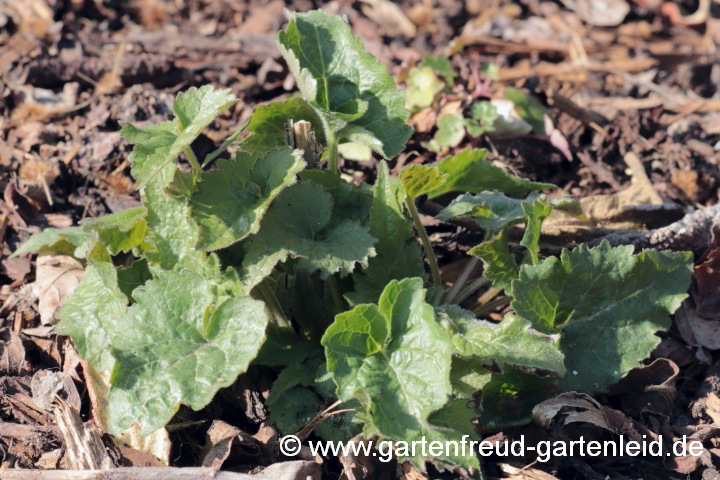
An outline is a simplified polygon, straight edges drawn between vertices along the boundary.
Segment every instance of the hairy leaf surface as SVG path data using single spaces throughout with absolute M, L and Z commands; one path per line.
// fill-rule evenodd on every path
M 95 218 L 89 219 L 83 222 L 84 230 L 88 232 L 97 232 L 98 236 L 98 241 L 104 245 L 110 255 L 115 255 L 121 252 L 129 252 L 134 248 L 143 244 L 148 230 L 147 220 L 146 222 L 147 211 L 145 207 L 140 206 L 112 214 Z
M 189 146 L 212 121 L 219 114 L 235 102 L 236 98 L 229 89 L 215 90 L 210 84 L 200 88 L 192 87 L 186 91 L 178 94 L 173 104 L 173 111 L 176 117 L 175 121 L 147 127 L 138 127 L 128 124 L 122 129 L 121 135 L 136 145 L 130 156 L 132 166 L 131 171 L 137 182 L 137 189 L 145 187 L 151 179 L 158 175 L 160 170 L 176 158 L 184 148 Z
M 347 220 L 332 222 L 334 203 L 332 195 L 320 185 L 309 182 L 302 182 L 285 189 L 274 201 L 263 219 L 259 233 L 251 238 L 243 264 L 244 270 L 244 284 L 249 288 L 257 284 L 271 272 L 275 265 L 291 256 L 300 258 L 302 265 L 310 270 L 320 270 L 323 277 L 336 273 L 343 275 L 350 274 L 357 263 L 366 267 L 369 257 L 375 254 L 374 245 L 377 241 L 369 232 L 368 228 L 355 221 Z
M 506 315 L 502 322 L 498 324 L 476 319 L 473 313 L 454 305 L 446 305 L 439 312 L 440 321 L 449 322 L 449 329 L 452 334 L 452 342 L 457 354 L 466 357 L 472 356 L 489 366 L 505 367 L 512 366 L 545 371 L 560 375 L 565 373 L 563 355 L 552 340 L 531 330 L 530 322 L 514 315 Z
M 345 400 L 356 398 L 364 403 L 365 411 L 362 415 L 367 418 L 366 433 L 377 433 L 386 438 L 411 441 L 424 436 L 429 440 L 444 440 L 461 435 L 457 432 L 432 425 L 427 417 L 444 406 L 450 393 L 451 344 L 449 334 L 435 321 L 433 307 L 426 303 L 422 279 L 414 278 L 390 282 L 383 292 L 378 304 L 365 304 L 338 315 L 322 339 L 330 371 L 335 381 L 339 398 Z M 451 455 L 440 459 L 469 466 L 478 466 L 476 457 L 455 457 Z M 414 462 L 424 469 L 424 459 L 415 457 Z
M 53 329 L 55 333 L 71 336 L 78 353 L 100 372 L 111 368 L 113 361 L 110 351 L 111 337 L 121 323 L 126 313 L 129 301 L 119 287 L 117 271 L 112 264 L 103 262 L 89 262 L 83 280 L 56 316 L 62 321 Z
M 645 359 L 661 341 L 654 333 L 670 328 L 670 317 L 687 295 L 692 266 L 692 255 L 688 253 L 661 252 L 649 250 L 633 256 L 633 246 L 612 247 L 605 241 L 599 246 L 591 249 L 585 246 L 570 250 L 563 250 L 560 258 L 552 257 L 532 266 L 526 265 L 521 268 L 519 279 L 511 283 L 514 297 L 512 304 L 517 314 L 529 320 L 535 329 L 548 333 L 562 333 L 560 346 L 566 357 L 565 363 L 568 373 L 560 382 L 564 390 L 577 390 L 591 393 L 605 391 L 608 386 L 618 381 Z
M 116 333 L 112 340 L 113 352 L 116 362 L 113 369 L 109 426 L 112 432 L 120 432 L 135 423 L 141 424 L 144 435 L 166 425 L 182 402 L 197 411 L 208 404 L 219 389 L 231 385 L 240 373 L 244 372 L 259 350 L 265 338 L 265 331 L 268 321 L 264 304 L 249 297 L 240 297 L 223 300 L 215 296 L 213 284 L 199 275 L 187 271 L 181 272 L 163 272 L 133 293 L 135 302 L 115 327 Z
M 439 188 L 446 183 L 447 177 L 437 167 L 428 165 L 414 164 L 404 168 L 401 173 L 400 178 L 408 196 L 413 199 Z
M 296 176 L 305 166 L 301 151 L 287 148 L 271 151 L 261 158 L 248 153 L 238 153 L 233 161 L 221 160 L 217 163 L 220 169 L 203 174 L 198 190 L 190 199 L 193 217 L 197 222 L 201 230 L 200 242 L 198 246 L 201 250 L 210 251 L 226 247 L 258 231 L 261 219 L 271 202 L 283 189 L 296 182 Z

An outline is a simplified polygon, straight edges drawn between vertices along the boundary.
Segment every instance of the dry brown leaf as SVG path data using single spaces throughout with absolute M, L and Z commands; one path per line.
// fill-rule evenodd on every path
M 389 34 L 393 34 L 400 33 L 409 38 L 415 37 L 417 30 L 415 25 L 405 14 L 399 6 L 387 0 L 361 0 L 364 5 L 361 8 L 364 14 L 384 29 Z
M 140 452 L 154 456 L 162 465 L 169 465 L 171 442 L 167 430 L 162 428 L 146 436 L 140 434 L 141 428 L 137 424 L 114 437 L 118 445 L 129 447 Z M 108 409 L 109 405 L 110 371 L 98 372 L 83 360 L 83 367 L 85 382 L 92 405 L 92 416 L 95 424 L 103 431 L 108 432 Z
M 622 23 L 625 18 L 630 11 L 630 6 L 623 0 L 561 0 L 566 7 L 576 13 L 586 22 L 592 25 L 603 27 L 616 26 Z
M 55 324 L 55 312 L 61 307 L 63 303 L 73 292 L 84 276 L 84 268 L 77 260 L 69 256 L 57 255 L 53 256 L 41 256 L 37 258 L 36 281 L 32 284 L 32 292 L 39 300 L 39 311 L 43 325 Z
M 72 407 L 79 411 L 82 403 L 80 396 L 74 383 L 70 377 L 62 372 L 52 372 L 48 370 L 41 370 L 34 373 L 31 383 L 31 388 L 33 400 L 38 407 L 49 411 L 56 397 L 62 392 L 64 392 L 62 396 L 68 403 Z
M 9 375 L 11 376 L 20 375 L 24 372 L 25 358 L 26 353 L 21 338 L 13 331 L 7 328 L 0 330 L 0 376 Z

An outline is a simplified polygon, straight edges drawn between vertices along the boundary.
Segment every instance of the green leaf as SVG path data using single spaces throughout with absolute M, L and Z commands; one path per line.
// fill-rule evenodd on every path
M 89 234 L 84 231 L 82 227 L 67 227 L 65 228 L 46 228 L 42 232 L 34 234 L 19 248 L 11 254 L 10 258 L 29 253 L 33 253 L 37 252 L 42 254 L 63 253 L 72 254 L 75 249 L 80 246 L 89 238 Z
M 298 337 L 294 330 L 275 327 L 271 325 L 267 331 L 267 338 L 256 358 L 253 363 L 257 365 L 274 366 L 284 366 L 298 364 L 302 362 L 308 357 L 318 353 L 320 351 L 318 346 L 308 341 L 302 339 Z
M 140 259 L 133 262 L 132 265 L 126 268 L 116 268 L 118 285 L 120 289 L 127 298 L 131 298 L 134 290 L 145 283 L 152 278 L 149 268 L 148 263 L 145 259 Z
M 450 390 L 451 347 L 449 336 L 435 320 L 433 308 L 425 302 L 425 292 L 422 278 L 414 278 L 390 282 L 381 296 L 378 304 L 359 305 L 350 311 L 339 314 L 322 339 L 329 368 L 337 385 L 338 398 L 345 400 L 356 398 L 364 404 L 363 418 L 367 418 L 366 433 L 372 432 L 393 440 L 414 441 L 424 436 L 429 440 L 444 440 L 461 434 L 431 424 L 427 418 L 446 404 Z M 477 468 L 477 460 L 474 456 L 456 457 L 451 455 L 438 459 Z M 416 456 L 413 461 L 424 470 L 424 459 Z
M 528 321 L 511 314 L 505 316 L 502 322 L 498 324 L 476 319 L 474 314 L 455 305 L 446 305 L 438 312 L 441 323 L 448 322 L 454 348 L 458 355 L 477 358 L 487 366 L 494 366 L 503 369 L 509 366 L 519 367 L 527 370 L 532 369 L 552 373 L 561 377 L 565 372 L 562 354 L 552 340 L 532 330 Z
M 437 166 L 440 171 L 448 175 L 448 179 L 445 184 L 429 193 L 429 197 L 433 198 L 448 192 L 456 192 L 479 193 L 486 190 L 496 190 L 509 195 L 518 196 L 526 195 L 534 191 L 557 188 L 551 184 L 533 182 L 510 174 L 486 160 L 487 150 L 483 149 L 467 149 L 438 163 Z
M 661 341 L 654 333 L 667 330 L 671 324 L 669 315 L 677 309 L 687 294 L 693 264 L 691 253 L 659 252 L 650 249 L 634 256 L 632 246 L 612 247 L 605 241 L 600 246 L 590 249 L 584 246 L 571 250 L 563 250 L 560 258 L 552 257 L 532 266 L 528 265 L 521 266 L 519 278 L 511 283 L 514 297 L 512 304 L 517 314 L 529 320 L 535 329 L 548 333 L 562 333 L 560 346 L 566 357 L 565 363 L 568 373 L 560 383 L 566 391 L 575 390 L 591 393 L 604 391 L 640 364 Z
M 454 77 L 458 74 L 453 70 L 451 61 L 447 57 L 431 55 L 427 55 L 418 63 L 418 67 L 429 67 L 438 74 L 449 77 Z
M 412 222 L 406 217 L 403 202 L 398 199 L 393 190 L 387 164 L 383 161 L 379 163 L 370 218 L 370 233 L 379 240 L 375 247 L 377 254 L 370 259 L 366 269 L 353 275 L 355 290 L 345 296 L 352 304 L 375 303 L 386 285 L 392 280 L 400 280 L 406 278 L 422 276 L 425 272 L 421 249 L 416 240 L 414 235 Z
M 54 327 L 54 333 L 71 336 L 78 353 L 100 372 L 104 371 L 112 367 L 113 359 L 110 353 L 111 336 L 117 327 L 124 319 L 129 303 L 128 299 L 119 287 L 117 271 L 111 263 L 90 261 L 86 269 L 84 277 L 66 303 L 57 313 L 56 317 L 62 321 Z
M 467 400 L 472 399 L 491 379 L 492 372 L 486 368 L 487 363 L 483 359 L 476 357 L 462 357 L 454 356 L 452 360 L 451 374 L 450 378 L 452 387 L 452 392 L 455 397 Z
M 315 184 L 320 185 L 332 196 L 333 204 L 330 225 L 335 225 L 346 220 L 351 220 L 360 222 L 364 222 L 368 217 L 373 200 L 372 193 L 369 187 L 364 183 L 359 186 L 344 180 L 337 172 L 327 170 L 323 171 L 317 170 L 305 170 L 299 174 L 301 180 L 306 181 L 310 181 Z
M 298 433 L 302 428 L 309 424 L 312 419 L 321 411 L 324 403 L 318 395 L 309 389 L 301 386 L 295 386 L 284 392 L 282 396 L 277 397 L 273 403 L 268 403 L 270 418 L 271 423 L 276 427 L 281 435 L 290 435 Z
M 550 377 L 543 377 L 514 368 L 509 368 L 501 373 L 493 373 L 488 381 L 482 388 L 480 399 L 481 408 L 478 409 L 480 413 L 479 420 L 483 430 L 491 431 L 514 426 L 524 425 L 530 422 L 532 410 L 539 403 L 561 392 L 557 385 L 557 379 Z
M 427 143 L 423 143 L 423 146 L 434 152 L 441 153 L 445 152 L 451 148 L 459 145 L 465 137 L 465 122 L 461 114 L 457 113 L 449 113 L 441 116 L 437 121 L 437 125 L 438 129 L 435 134 L 433 139 Z
M 471 112 L 472 118 L 465 120 L 466 127 L 469 134 L 476 137 L 482 134 L 494 131 L 494 122 L 498 117 L 498 113 L 494 105 L 488 101 L 484 101 L 480 102 L 475 102 L 472 106 Z
M 407 194 L 412 200 L 422 195 L 439 188 L 446 183 L 447 179 L 446 175 L 440 172 L 438 168 L 434 166 L 417 164 L 413 164 L 404 168 L 400 174 L 400 178 Z
M 528 216 L 523 205 L 537 200 L 537 194 L 532 194 L 524 200 L 511 198 L 497 191 L 485 191 L 475 195 L 469 194 L 464 194 L 457 197 L 435 217 L 444 221 L 455 217 L 468 216 L 473 217 L 480 227 L 486 230 L 495 231 L 522 221 Z
M 546 199 L 542 198 L 531 203 L 523 202 L 522 207 L 527 219 L 527 222 L 524 235 L 520 243 L 527 248 L 530 253 L 533 264 L 537 264 L 539 260 L 539 239 L 541 232 L 541 227 L 544 220 L 552 211 L 553 207 Z
M 410 72 L 407 82 L 407 89 L 405 95 L 406 108 L 411 109 L 415 107 L 423 108 L 430 106 L 433 102 L 436 95 L 444 89 L 445 85 L 437 76 L 432 68 L 428 67 L 416 68 Z
M 236 101 L 236 97 L 228 90 L 215 90 L 210 84 L 200 88 L 192 87 L 186 91 L 178 94 L 172 107 L 176 117 L 175 121 L 147 127 L 136 127 L 131 124 L 125 125 L 120 134 L 136 145 L 130 156 L 132 166 L 131 171 L 137 182 L 137 188 L 142 189 L 167 165 L 175 159 L 185 147 L 188 147 L 213 120 L 218 115 Z
M 312 11 L 305 13 L 290 13 L 288 27 L 278 35 L 279 48 L 295 77 L 303 97 L 326 111 L 339 112 L 350 112 L 358 110 L 359 101 L 367 103 L 367 108 L 360 118 L 353 120 L 352 124 L 362 127 L 371 132 L 382 142 L 384 154 L 391 158 L 401 152 L 413 129 L 405 124 L 410 116 L 404 105 L 404 93 L 397 89 L 394 79 L 389 74 L 386 67 L 365 50 L 360 39 L 354 36 L 345 18 L 331 15 L 321 11 Z
M 538 135 L 545 135 L 544 117 L 546 112 L 545 108 L 540 101 L 533 96 L 513 87 L 510 87 L 505 90 L 505 97 L 515 105 L 515 109 L 518 114 L 523 120 L 532 125 L 534 133 Z
M 146 222 L 147 211 L 144 207 L 140 206 L 109 215 L 85 220 L 83 224 L 85 232 L 97 232 L 99 241 L 104 245 L 110 255 L 116 255 L 121 252 L 129 252 L 134 248 L 143 244 L 148 230 L 147 220 Z
M 469 254 L 480 258 L 483 262 L 483 275 L 493 282 L 493 287 L 510 292 L 511 282 L 519 276 L 519 268 L 516 263 L 514 255 L 509 251 L 508 242 L 508 234 L 507 229 L 503 229 L 500 233 L 493 238 L 480 244 L 468 251 Z
M 201 229 L 201 234 L 198 248 L 205 251 L 210 251 L 224 248 L 257 232 L 260 226 L 260 221 L 272 201 L 283 189 L 296 182 L 296 176 L 305 166 L 300 150 L 292 150 L 288 147 L 270 152 L 262 158 L 246 153 L 238 153 L 234 161 L 226 160 L 218 160 L 218 170 L 204 173 L 197 192 L 190 199 L 192 215 Z
M 369 234 L 368 228 L 353 220 L 345 220 L 338 223 L 332 222 L 334 203 L 332 195 L 320 185 L 309 182 L 302 182 L 285 189 L 271 205 L 262 221 L 259 233 L 250 238 L 246 256 L 243 262 L 244 273 L 243 283 L 249 288 L 257 284 L 271 272 L 275 265 L 291 256 L 301 258 L 303 267 L 312 270 L 320 270 L 322 278 L 335 273 L 343 275 L 350 274 L 357 264 L 367 266 L 368 259 L 376 253 L 373 247 L 377 240 Z
M 264 340 L 268 320 L 263 303 L 248 297 L 231 298 L 223 301 L 215 296 L 213 284 L 199 275 L 184 270 L 184 272 L 163 272 L 133 293 L 135 302 L 114 328 L 117 334 L 112 338 L 113 354 L 116 360 L 111 380 L 109 428 L 112 433 L 117 433 L 137 423 L 141 426 L 143 435 L 164 427 L 182 403 L 198 410 L 207 405 L 219 389 L 231 385 L 256 356 Z
M 313 124 L 316 135 L 316 140 L 323 145 L 327 145 L 327 137 L 321 112 L 306 100 L 298 96 L 281 102 L 273 102 L 267 105 L 262 105 L 255 108 L 247 128 L 252 133 L 240 143 L 244 151 L 254 153 L 263 153 L 287 146 L 287 138 L 285 128 L 286 120 L 301 121 L 307 121 Z M 345 121 L 334 127 L 341 128 L 345 125 Z
M 350 142 L 353 144 L 365 146 L 373 152 L 377 153 L 383 157 L 387 157 L 384 151 L 382 141 L 372 132 L 361 126 L 350 124 L 345 127 L 337 133 L 338 140 Z
M 297 386 L 310 386 L 314 385 L 317 370 L 319 362 L 311 362 L 293 364 L 283 369 L 273 383 L 266 401 L 267 406 L 271 406 L 277 402 L 291 389 Z
M 142 192 L 143 202 L 148 211 L 147 220 L 149 233 L 147 240 L 153 249 L 144 253 L 145 258 L 153 265 L 163 270 L 168 270 L 188 268 L 197 273 L 207 271 L 208 266 L 207 255 L 196 249 L 200 236 L 200 231 L 191 214 L 187 199 L 183 197 L 174 197 L 165 193 L 164 187 L 172 177 L 175 167 L 169 166 L 163 168 L 159 176 L 149 183 Z

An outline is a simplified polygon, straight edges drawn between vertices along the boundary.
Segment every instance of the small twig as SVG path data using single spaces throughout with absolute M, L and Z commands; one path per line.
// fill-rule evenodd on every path
M 589 245 L 594 247 L 607 239 L 613 246 L 622 245 L 634 245 L 636 249 L 653 248 L 682 251 L 692 251 L 697 252 L 707 247 L 710 241 L 714 226 L 720 226 L 720 204 L 694 211 L 688 214 L 680 220 L 667 226 L 646 232 L 623 232 L 610 234 L 592 241 Z

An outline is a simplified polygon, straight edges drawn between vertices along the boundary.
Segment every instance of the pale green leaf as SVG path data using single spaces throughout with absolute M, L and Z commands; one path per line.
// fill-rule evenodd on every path
M 46 228 L 42 232 L 34 234 L 19 248 L 11 254 L 10 258 L 29 253 L 34 253 L 38 252 L 42 254 L 59 253 L 73 254 L 74 250 L 79 247 L 88 239 L 89 235 L 82 227 L 68 227 L 64 228 Z
M 498 116 L 495 106 L 490 101 L 484 101 L 480 102 L 475 102 L 472 106 L 471 112 L 472 118 L 465 120 L 466 127 L 469 134 L 475 137 L 495 130 L 494 124 Z
M 337 394 L 341 400 L 356 398 L 364 404 L 363 418 L 367 418 L 366 433 L 377 433 L 381 436 L 393 440 L 413 441 L 425 436 L 427 440 L 443 440 L 452 437 L 460 438 L 460 433 L 432 425 L 427 418 L 446 404 L 450 392 L 451 345 L 449 336 L 435 320 L 433 308 L 425 302 L 425 292 L 421 277 L 388 283 L 377 304 L 365 304 L 338 315 L 323 337 L 328 367 L 337 385 Z M 479 464 L 474 456 L 456 457 L 450 451 L 447 456 L 434 459 L 474 467 Z M 424 470 L 424 459 L 416 456 L 413 461 Z
M 416 68 L 411 71 L 407 80 L 407 87 L 405 97 L 406 106 L 409 110 L 415 107 L 423 108 L 431 105 L 436 95 L 444 89 L 445 85 L 437 76 L 432 67 L 424 67 L 420 68 Z
M 560 382 L 564 390 L 576 390 L 590 393 L 605 391 L 608 386 L 618 381 L 645 359 L 661 341 L 655 334 L 670 327 L 670 316 L 687 296 L 693 262 L 691 253 L 660 252 L 649 250 L 633 256 L 633 246 L 610 247 L 609 243 L 603 242 L 600 246 L 590 249 L 585 246 L 563 251 L 560 258 L 551 257 L 533 266 L 525 265 L 521 268 L 519 278 L 511 283 L 514 297 L 512 304 L 517 314 L 529 320 L 535 329 L 548 333 L 562 333 L 560 346 L 566 357 L 565 363 L 568 373 Z
M 151 265 L 156 266 L 163 270 L 168 270 L 188 268 L 197 273 L 204 272 L 208 269 L 207 255 L 196 249 L 200 236 L 200 230 L 193 218 L 186 198 L 169 196 L 164 190 L 164 185 L 169 184 L 176 167 L 168 166 L 163 168 L 157 177 L 149 183 L 142 193 L 144 204 L 148 211 L 147 220 L 149 233 L 146 239 L 153 249 L 144 253 Z
M 300 150 L 293 150 L 286 148 L 271 151 L 261 158 L 256 155 L 244 153 L 238 153 L 235 160 L 218 160 L 218 170 L 204 173 L 197 192 L 190 198 L 191 212 L 201 231 L 199 249 L 209 251 L 224 248 L 257 232 L 259 228 L 261 219 L 272 201 L 283 189 L 296 182 L 296 176 L 305 166 Z
M 103 262 L 89 262 L 83 279 L 69 299 L 56 315 L 61 321 L 54 328 L 54 333 L 70 336 L 79 354 L 97 370 L 102 372 L 112 367 L 113 359 L 110 353 L 111 336 L 124 319 L 129 302 L 119 287 L 117 271 L 112 264 Z
M 433 198 L 449 192 L 479 193 L 486 190 L 495 190 L 509 195 L 518 196 L 526 195 L 534 191 L 557 188 L 554 185 L 534 182 L 510 174 L 486 160 L 487 150 L 483 149 L 467 149 L 438 163 L 437 168 L 448 176 L 447 183 L 429 193 L 429 197 Z
M 499 324 L 476 319 L 473 313 L 454 305 L 446 305 L 438 311 L 439 319 L 450 324 L 448 328 L 452 335 L 452 343 L 457 354 L 466 357 L 475 357 L 489 367 L 494 366 L 503 369 L 510 365 L 528 370 L 532 369 L 552 373 L 559 376 L 564 374 L 563 356 L 553 340 L 532 330 L 528 321 L 509 313 Z
M 144 207 L 140 206 L 105 216 L 88 219 L 83 222 L 84 230 L 88 232 L 97 232 L 98 240 L 107 250 L 110 255 L 115 255 L 121 252 L 129 252 L 134 248 L 144 244 L 148 228 L 146 219 L 147 211 Z
M 427 148 L 432 151 L 439 153 L 445 152 L 451 148 L 459 145 L 465 137 L 465 121 L 460 113 L 449 113 L 441 116 L 437 121 L 437 125 L 438 129 L 430 142 L 422 144 Z
M 418 67 L 429 67 L 438 74 L 448 77 L 454 77 L 458 74 L 453 70 L 451 61 L 447 57 L 431 55 L 427 55 L 418 63 Z
M 176 117 L 175 121 L 147 127 L 136 127 L 130 124 L 124 126 L 121 132 L 122 136 L 136 145 L 130 157 L 132 165 L 131 171 L 137 182 L 137 188 L 142 189 L 167 165 L 177 157 L 185 147 L 189 146 L 212 121 L 218 115 L 236 101 L 236 97 L 228 90 L 215 90 L 210 84 L 200 88 L 192 87 L 186 91 L 178 94 L 172 107 Z
M 358 101 L 367 102 L 367 108 L 363 115 L 351 122 L 371 132 L 382 142 L 384 154 L 391 157 L 401 152 L 413 130 L 406 123 L 410 115 L 405 108 L 403 91 L 397 89 L 394 79 L 389 74 L 386 67 L 365 50 L 360 39 L 354 36 L 345 18 L 331 15 L 321 11 L 313 11 L 305 13 L 289 13 L 289 23 L 286 30 L 279 32 L 278 39 L 280 49 L 297 81 L 303 97 L 326 111 L 335 112 L 357 111 Z
M 256 356 L 264 340 L 268 320 L 264 304 L 248 297 L 233 298 L 222 301 L 215 296 L 213 284 L 199 275 L 186 272 L 163 272 L 133 293 L 135 302 L 114 328 L 115 334 L 112 339 L 113 355 L 116 359 L 111 381 L 109 428 L 114 434 L 138 423 L 144 435 L 166 425 L 182 402 L 197 411 L 207 405 L 219 389 L 231 385 Z
M 365 146 L 375 153 L 377 153 L 383 157 L 387 157 L 383 149 L 383 143 L 373 132 L 363 127 L 353 124 L 348 125 L 338 132 L 337 136 L 339 141 L 346 141 Z
M 487 363 L 481 359 L 476 357 L 464 357 L 454 356 L 452 360 L 451 374 L 450 378 L 452 387 L 452 393 L 454 397 L 470 400 L 490 381 L 492 373 L 487 367 Z
M 415 238 L 412 223 L 406 216 L 403 203 L 398 199 L 393 190 L 387 164 L 383 161 L 379 164 L 374 192 L 374 197 L 370 215 L 370 232 L 379 242 L 375 245 L 377 255 L 371 258 L 367 268 L 353 275 L 355 290 L 345 296 L 352 304 L 376 303 L 386 285 L 392 280 L 400 280 L 406 278 L 422 276 L 425 272 L 421 249 Z
M 400 175 L 400 180 L 402 181 L 406 194 L 412 199 L 416 198 L 429 192 L 437 189 L 444 185 L 447 180 L 447 175 L 443 174 L 437 167 L 429 165 L 417 164 L 404 167 Z
M 368 162 L 372 160 L 372 149 L 363 144 L 354 142 L 348 142 L 338 145 L 338 152 L 344 159 L 361 162 Z

